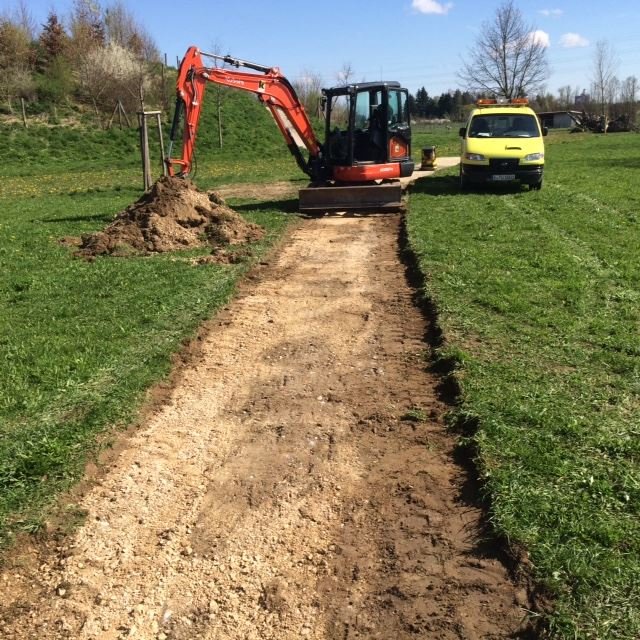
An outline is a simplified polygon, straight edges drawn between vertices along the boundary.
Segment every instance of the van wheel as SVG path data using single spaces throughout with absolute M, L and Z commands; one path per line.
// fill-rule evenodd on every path
M 539 182 L 529 185 L 529 190 L 534 190 L 538 191 L 542 188 L 543 182 L 542 178 Z
M 462 191 L 468 190 L 470 185 L 468 179 L 464 176 L 461 168 L 460 167 L 459 180 L 459 186 Z

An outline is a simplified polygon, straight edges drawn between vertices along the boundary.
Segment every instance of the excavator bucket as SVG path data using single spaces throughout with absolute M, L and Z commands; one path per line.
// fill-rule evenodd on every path
M 315 186 L 310 186 L 299 191 L 299 208 L 301 212 L 319 213 L 325 211 L 348 210 L 399 210 L 402 206 L 402 190 L 399 182 L 385 184 L 373 185 Z

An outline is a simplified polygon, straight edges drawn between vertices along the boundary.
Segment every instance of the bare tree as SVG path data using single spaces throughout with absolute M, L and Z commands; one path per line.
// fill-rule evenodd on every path
M 105 33 L 107 42 L 114 42 L 125 48 L 130 49 L 137 57 L 149 62 L 160 62 L 160 53 L 152 38 L 141 24 L 139 24 L 134 16 L 121 0 L 117 0 L 104 11 L 104 19 Z
M 218 125 L 218 138 L 219 148 L 223 148 L 223 108 L 225 99 L 228 94 L 229 88 L 215 82 L 213 88 L 216 102 Z M 217 40 L 211 45 L 211 52 L 218 56 L 222 55 L 223 49 L 223 45 Z M 218 66 L 219 61 L 216 58 L 215 65 Z
M 77 46 L 85 50 L 105 44 L 105 27 L 99 3 L 93 0 L 74 0 L 70 25 L 72 39 L 77 42 Z
M 487 93 L 506 98 L 522 97 L 541 88 L 549 73 L 546 57 L 546 43 L 532 25 L 526 25 L 520 11 L 511 0 L 506 0 L 496 11 L 493 21 L 483 23 L 480 34 L 475 44 L 470 50 L 459 76 L 471 91 Z
M 27 35 L 30 41 L 36 40 L 37 30 L 36 22 L 31 13 L 27 3 L 23 0 L 19 0 L 19 1 L 15 10 L 15 20 L 20 27 Z
M 3 16 L 0 20 L 0 95 L 5 101 L 10 111 L 12 111 L 12 99 L 19 98 L 31 98 L 35 91 L 35 87 L 32 76 L 32 64 L 30 52 L 31 43 L 29 34 L 23 26 Z
M 105 45 L 105 33 L 100 6 L 91 0 L 74 0 L 69 23 L 70 37 L 67 50 L 68 55 L 73 67 L 77 70 L 85 66 L 86 56 L 90 52 Z
M 561 108 L 566 109 L 571 109 L 574 105 L 574 95 L 576 95 L 576 91 L 569 85 L 565 85 L 558 89 L 558 101 Z
M 629 76 L 622 82 L 621 91 L 621 99 L 625 112 L 628 116 L 631 123 L 635 123 L 636 118 L 638 89 L 639 89 L 637 76 Z
M 138 31 L 138 26 L 132 14 L 120 0 L 116 0 L 112 5 L 105 9 L 104 14 L 104 21 L 107 40 L 110 42 L 114 42 L 126 49 L 131 39 Z
M 304 106 L 307 113 L 319 117 L 321 113 L 322 83 L 322 75 L 306 69 L 302 71 L 302 75 L 292 83 L 300 101 Z
M 608 41 L 604 40 L 599 40 L 596 44 L 593 60 L 592 92 L 599 107 L 602 117 L 606 120 L 608 116 L 608 108 L 613 88 L 617 80 L 615 76 L 616 69 L 618 65 L 616 53 Z
M 339 86 L 345 86 L 351 84 L 355 75 L 355 72 L 351 63 L 349 62 L 344 62 L 341 68 L 336 75 Z
M 617 76 L 613 76 L 609 84 L 606 98 L 607 103 L 610 107 L 617 104 L 621 88 L 621 83 Z

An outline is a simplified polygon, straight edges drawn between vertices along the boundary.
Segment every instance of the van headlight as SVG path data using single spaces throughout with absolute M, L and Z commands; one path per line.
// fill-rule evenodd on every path
M 529 154 L 524 157 L 524 161 L 535 161 L 544 159 L 544 153 L 540 152 L 535 153 Z
M 481 161 L 485 160 L 485 156 L 483 154 L 471 153 L 466 153 L 465 155 L 465 159 L 473 161 Z

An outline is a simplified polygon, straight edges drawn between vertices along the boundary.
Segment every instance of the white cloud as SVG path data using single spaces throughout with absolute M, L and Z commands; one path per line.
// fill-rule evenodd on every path
M 589 40 L 579 34 L 569 32 L 561 36 L 560 41 L 561 46 L 565 48 L 570 48 L 585 47 L 589 45 Z
M 416 9 L 419 13 L 429 14 L 446 15 L 453 6 L 451 2 L 445 4 L 436 0 L 412 0 L 412 8 Z
M 540 14 L 546 17 L 559 17 L 563 15 L 563 10 L 558 8 L 554 8 L 556 9 L 543 9 L 539 11 Z
M 547 49 L 550 45 L 550 38 L 549 34 L 541 30 L 537 30 L 530 33 L 529 36 L 530 39 L 533 43 L 538 44 Z

